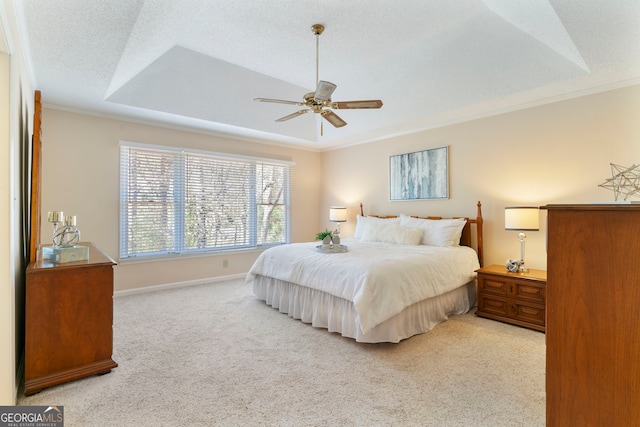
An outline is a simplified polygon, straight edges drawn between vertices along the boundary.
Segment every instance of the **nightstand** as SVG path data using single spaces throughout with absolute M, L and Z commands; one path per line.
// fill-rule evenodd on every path
M 504 265 L 491 265 L 477 270 L 478 290 L 477 296 L 478 306 L 476 313 L 479 316 L 512 324 L 544 332 L 545 328 L 546 296 L 546 271 L 531 269 L 525 273 L 510 273 Z

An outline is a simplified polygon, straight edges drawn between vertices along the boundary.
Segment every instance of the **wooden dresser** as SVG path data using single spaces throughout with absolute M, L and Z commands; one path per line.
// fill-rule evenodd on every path
M 545 326 L 546 276 L 546 271 L 531 269 L 525 273 L 510 273 L 504 265 L 492 265 L 476 270 L 478 274 L 478 306 L 476 315 L 544 332 Z
M 112 330 L 113 316 L 113 267 L 116 263 L 92 244 L 84 242 L 79 244 L 90 248 L 89 260 L 55 264 L 40 260 L 29 264 L 26 273 L 25 366 L 25 394 L 30 395 L 46 387 L 95 374 L 103 374 L 118 366 L 112 358 L 113 334 Z
M 640 205 L 595 205 L 550 205 L 545 207 L 548 211 L 548 243 L 546 395 L 546 425 L 550 427 L 571 426 L 640 426 Z

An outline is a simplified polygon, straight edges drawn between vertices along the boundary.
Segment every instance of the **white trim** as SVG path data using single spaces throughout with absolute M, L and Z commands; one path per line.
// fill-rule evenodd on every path
M 231 280 L 241 279 L 246 277 L 246 273 L 240 273 L 238 274 L 199 279 L 181 282 L 177 282 L 159 285 L 150 286 L 119 291 L 115 291 L 113 297 L 115 298 L 145 293 L 191 286 L 216 283 Z
M 24 3 L 23 1 L 13 1 L 9 0 L 13 7 L 10 7 L 13 16 L 11 20 L 15 23 L 15 34 L 7 41 L 12 54 L 15 48 L 20 52 L 25 73 L 31 88 L 38 88 L 38 83 L 35 74 L 30 41 L 25 20 Z M 5 9 L 5 13 L 9 12 Z
M 441 120 L 412 128 L 408 130 L 403 130 L 388 133 L 377 131 L 383 135 L 379 136 L 366 137 L 358 141 L 354 141 L 350 142 L 346 141 L 342 142 L 338 141 L 332 146 L 326 146 L 319 151 L 324 152 L 328 152 L 352 147 L 379 141 L 389 140 L 403 136 L 416 134 L 431 130 L 482 119 L 547 105 L 593 95 L 624 88 L 635 85 L 640 84 L 640 78 L 633 78 L 584 89 L 581 89 L 561 94 L 551 95 L 542 98 L 480 112 L 465 114 L 456 118 Z
M 313 145 L 318 141 L 311 141 L 290 137 L 261 132 L 257 132 L 263 137 L 239 134 L 234 134 L 229 131 L 217 130 L 211 128 L 211 123 L 204 120 L 196 119 L 189 119 L 194 122 L 201 123 L 201 125 L 192 124 L 194 125 L 180 124 L 176 123 L 171 114 L 154 111 L 163 119 L 129 115 L 125 113 L 120 113 L 112 111 L 101 111 L 89 110 L 90 106 L 71 106 L 63 105 L 47 102 L 42 103 L 43 108 L 83 115 L 102 118 L 110 120 L 116 120 L 185 132 L 207 135 L 234 140 L 245 141 L 272 146 L 304 151 L 317 152 L 322 152 L 323 150 Z
M 5 53 L 11 55 L 13 48 L 13 42 L 11 36 L 9 24 L 8 13 L 3 2 L 0 2 L 0 53 Z

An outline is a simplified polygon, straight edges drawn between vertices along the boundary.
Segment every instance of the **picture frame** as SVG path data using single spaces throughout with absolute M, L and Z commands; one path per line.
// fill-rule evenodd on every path
M 390 156 L 389 170 L 390 184 L 390 201 L 404 200 L 449 199 L 448 154 L 448 146 L 436 148 Z

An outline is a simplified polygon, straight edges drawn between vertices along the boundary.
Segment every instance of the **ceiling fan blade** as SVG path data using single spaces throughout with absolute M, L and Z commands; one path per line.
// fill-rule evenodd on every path
M 330 110 L 323 110 L 321 113 L 322 117 L 335 127 L 339 128 L 344 126 L 348 124 L 341 118 L 336 114 Z
M 383 104 L 382 100 L 360 100 L 356 101 L 351 101 L 333 102 L 330 104 L 330 108 L 337 109 L 374 109 L 381 108 Z
M 326 81 L 319 81 L 314 97 L 316 99 L 324 101 L 330 100 L 332 94 L 338 86 L 330 82 Z
M 277 103 L 295 105 L 302 106 L 306 105 L 304 103 L 296 101 L 291 101 L 275 99 L 261 98 L 255 98 L 254 101 L 262 102 L 266 102 Z
M 280 118 L 276 120 L 276 122 L 280 122 L 289 120 L 296 117 L 309 112 L 312 111 L 309 109 L 303 109 L 305 110 L 300 110 L 296 112 Z

